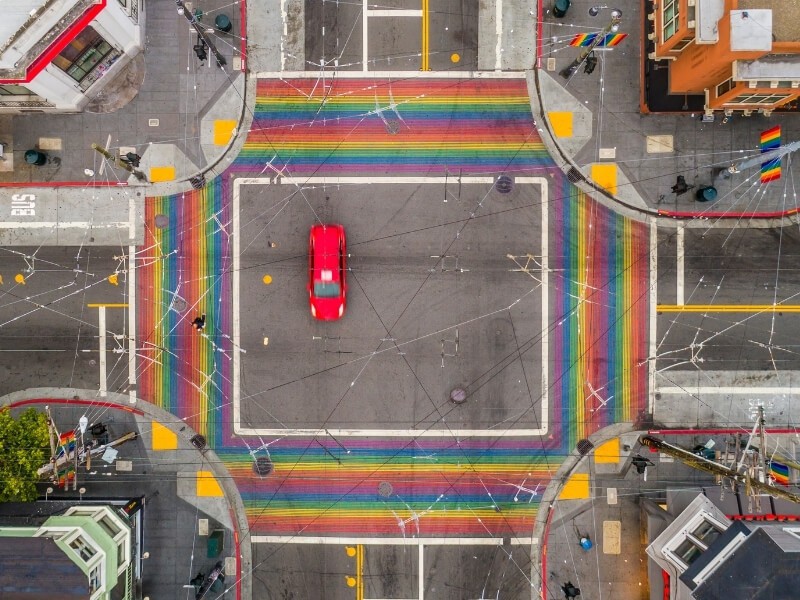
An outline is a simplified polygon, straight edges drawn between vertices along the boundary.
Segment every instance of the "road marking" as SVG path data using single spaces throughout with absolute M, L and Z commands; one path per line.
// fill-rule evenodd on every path
M 540 185 L 542 230 L 541 236 L 542 274 L 541 282 L 542 294 L 541 298 L 542 314 L 541 329 L 543 333 L 541 343 L 542 378 L 541 415 L 538 428 L 534 429 L 386 429 L 276 428 L 244 428 L 241 424 L 241 352 L 233 352 L 233 429 L 235 435 L 268 436 L 296 436 L 387 437 L 526 437 L 547 435 L 549 425 L 549 397 L 547 368 L 549 364 L 549 262 L 548 255 L 549 251 L 548 180 L 541 177 L 516 177 L 515 182 L 521 184 Z M 481 184 L 493 184 L 495 180 L 491 177 L 313 177 L 301 178 L 284 177 L 279 178 L 241 178 L 234 180 L 232 205 L 233 213 L 233 271 L 232 275 L 233 297 L 233 348 L 241 348 L 240 313 L 240 267 L 240 195 L 242 185 L 268 185 L 276 183 L 289 185 L 312 184 L 352 184 L 379 183 L 410 184 L 439 184 L 455 182 Z
M 716 313 L 748 313 L 779 312 L 796 313 L 800 312 L 800 305 L 769 304 L 757 305 L 696 304 L 682 305 L 671 305 L 665 304 L 656 306 L 659 312 Z
M 430 19 L 429 0 L 422 0 L 422 60 L 421 71 L 430 71 L 429 61 L 430 55 L 429 31 Z
M 93 308 L 127 308 L 133 305 L 133 303 L 129 304 L 130 303 L 89 303 L 86 307 Z
M 655 360 L 657 348 L 656 342 L 657 332 L 657 313 L 656 309 L 657 303 L 657 258 L 658 240 L 657 223 L 655 219 L 651 218 L 650 223 L 649 284 L 649 336 L 648 365 L 649 407 L 648 411 L 651 415 L 654 409 L 656 388 L 655 377 L 655 369 L 656 365 Z
M 502 67 L 501 65 L 502 45 L 502 16 L 503 4 L 502 0 L 495 0 L 496 9 L 495 18 L 496 49 L 495 66 L 495 71 L 500 71 Z
M 362 17 L 362 71 L 364 72 L 368 71 L 368 15 L 367 17 L 368 9 L 368 0 L 363 0 Z M 324 69 L 326 65 L 322 64 L 322 68 Z M 338 78 L 338 71 L 337 76 Z
M 684 305 L 684 264 L 685 254 L 684 239 L 685 227 L 683 223 L 678 225 L 677 232 L 677 263 L 676 292 L 676 299 L 677 305 Z
M 392 79 L 401 78 L 405 80 L 413 78 L 449 79 L 522 79 L 526 77 L 525 72 L 518 71 L 383 71 L 369 72 L 370 80 L 382 78 Z M 264 79 L 314 79 L 317 75 L 308 71 L 265 71 L 251 74 L 251 78 Z M 363 79 L 365 74 L 361 71 L 352 71 L 336 70 L 335 75 L 336 79 Z M 335 72 L 330 70 L 331 75 Z
M 501 546 L 507 543 L 514 545 L 520 545 L 529 546 L 538 545 L 538 538 L 526 537 L 494 538 L 490 537 L 482 538 L 452 538 L 418 537 L 409 538 L 405 537 L 383 537 L 367 538 L 345 537 L 309 536 L 266 536 L 252 535 L 251 539 L 252 543 L 284 544 L 364 545 L 409 546 L 417 546 L 421 544 L 429 546 L 467 546 L 471 545 L 480 546 Z
M 287 4 L 288 0 L 281 0 L 280 6 L 281 14 L 281 20 L 283 25 L 283 29 L 280 44 L 281 49 L 280 53 L 281 63 L 281 71 L 285 70 L 286 62 L 286 53 L 285 42 L 288 38 L 288 17 Z
M 136 381 L 136 267 L 135 265 L 136 247 L 132 245 L 128 247 L 128 268 L 127 273 L 129 306 L 128 315 L 128 362 L 129 378 L 128 393 L 130 403 L 135 403 L 137 399 Z
M 424 596 L 424 583 L 426 578 L 425 575 L 426 572 L 424 568 L 424 551 L 423 553 L 424 544 L 420 543 L 418 547 L 418 571 L 417 575 L 418 581 L 418 599 L 423 600 Z
M 101 397 L 107 397 L 107 388 L 106 339 L 106 306 L 100 305 L 98 311 L 99 357 L 99 366 L 100 374 L 99 391 Z
M 0 221 L 0 229 L 14 229 L 18 228 L 37 229 L 55 228 L 58 229 L 70 229 L 74 228 L 79 229 L 122 229 L 126 228 L 130 229 L 133 225 L 128 222 L 107 222 L 100 224 L 95 222 L 87 221 L 70 222 L 66 221 L 59 222 L 45 221 L 30 221 L 26 222 L 12 221 Z
M 752 387 L 741 386 L 731 387 L 697 386 L 691 385 L 685 386 L 671 386 L 659 387 L 657 391 L 662 394 L 679 394 L 683 395 L 690 394 L 696 395 L 705 394 L 714 394 L 718 395 L 729 394 L 771 394 L 794 395 L 798 394 L 798 386 Z
M 424 14 L 424 10 L 418 9 L 368 9 L 366 12 L 368 17 L 422 17 Z

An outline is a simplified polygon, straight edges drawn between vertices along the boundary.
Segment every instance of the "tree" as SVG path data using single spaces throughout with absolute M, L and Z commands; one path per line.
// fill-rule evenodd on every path
M 37 470 L 44 465 L 49 455 L 49 442 L 46 416 L 32 408 L 25 411 L 15 420 L 7 407 L 0 410 L 0 502 L 30 502 L 35 500 L 37 496 L 36 483 L 38 479 Z

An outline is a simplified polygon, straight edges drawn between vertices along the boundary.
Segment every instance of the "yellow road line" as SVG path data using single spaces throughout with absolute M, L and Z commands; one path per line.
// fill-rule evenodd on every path
M 429 21 L 430 17 L 429 6 L 429 0 L 422 0 L 422 64 L 421 71 L 430 71 L 429 62 Z
M 356 593 L 356 600 L 364 600 L 363 568 L 364 554 L 364 548 L 362 544 L 357 545 L 356 568 L 356 576 L 357 580 Z
M 800 305 L 767 304 L 759 305 L 717 305 L 705 304 L 683 305 L 668 305 L 657 305 L 657 312 L 677 312 L 700 313 L 710 312 L 723 313 L 746 313 L 777 312 L 796 313 L 800 312 Z
M 125 303 L 89 303 L 86 307 L 93 308 L 98 308 L 102 307 L 109 308 L 127 308 L 129 304 Z

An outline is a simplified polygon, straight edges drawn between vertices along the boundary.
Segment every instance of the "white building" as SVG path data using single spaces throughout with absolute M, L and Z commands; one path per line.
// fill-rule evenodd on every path
M 0 20 L 0 113 L 20 114 L 27 112 L 78 112 L 110 82 L 143 48 L 143 0 L 2 0 Z

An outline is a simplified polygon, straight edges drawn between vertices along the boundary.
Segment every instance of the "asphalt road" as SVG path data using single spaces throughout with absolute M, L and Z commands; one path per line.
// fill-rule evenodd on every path
M 452 429 L 490 429 L 500 425 L 524 428 L 539 427 L 541 298 L 538 280 L 514 270 L 517 265 L 506 256 L 532 253 L 540 244 L 540 204 L 536 186 L 521 186 L 516 194 L 502 195 L 489 184 L 443 184 L 310 187 L 300 189 L 285 185 L 243 186 L 241 204 L 243 250 L 241 260 L 241 308 L 243 360 L 242 424 L 250 428 L 436 429 L 449 436 Z M 319 322 L 310 317 L 306 288 L 308 229 L 317 221 L 344 223 L 347 232 L 349 258 L 347 312 L 339 322 Z M 454 410 L 448 399 L 455 386 L 469 390 L 469 402 Z M 516 353 L 525 344 L 522 362 Z M 263 284 L 265 274 L 271 277 L 270 285 Z
M 26 248 L 0 248 L 0 273 L 4 281 L 0 289 L 0 347 L 3 357 L 0 361 L 0 395 L 31 387 L 71 387 L 91 389 L 99 389 L 99 308 L 89 308 L 90 303 L 127 303 L 127 285 L 125 273 L 119 272 L 116 286 L 107 280 L 110 275 L 125 268 L 116 257 L 123 253 L 117 248 L 98 248 L 52 247 Z M 106 325 L 108 384 L 110 390 L 122 389 L 128 382 L 127 354 L 113 352 L 119 345 L 112 335 L 127 333 L 127 308 L 108 308 L 106 312 Z M 18 275 L 24 283 L 16 282 Z

